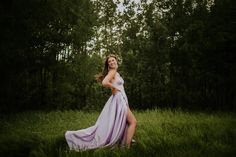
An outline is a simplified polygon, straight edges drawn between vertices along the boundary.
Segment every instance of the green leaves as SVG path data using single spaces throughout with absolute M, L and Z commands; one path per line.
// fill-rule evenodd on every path
M 122 63 L 118 68 L 125 79 L 126 92 L 133 107 L 144 109 L 155 107 L 171 107 L 194 108 L 235 109 L 235 53 L 235 7 L 233 0 L 204 0 L 198 1 L 194 0 L 138 1 L 76 0 L 54 0 L 46 1 L 24 0 L 18 1 L 3 3 L 1 14 L 0 36 L 1 40 L 0 54 L 1 82 L 0 97 L 1 109 L 5 111 L 9 108 L 16 110 L 20 109 L 79 108 L 90 108 L 87 106 L 102 106 L 107 92 L 93 78 L 94 74 L 99 73 L 103 65 L 103 57 L 111 52 L 117 54 L 121 57 Z

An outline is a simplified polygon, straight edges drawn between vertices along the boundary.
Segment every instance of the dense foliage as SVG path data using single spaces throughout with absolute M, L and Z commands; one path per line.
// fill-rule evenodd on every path
M 97 109 L 102 107 L 110 93 L 108 89 L 104 89 L 99 82 L 94 79 L 94 75 L 102 71 L 104 55 L 111 53 L 117 53 L 120 57 L 120 72 L 125 80 L 125 86 L 131 107 L 141 109 L 160 107 L 199 109 L 236 110 L 236 76 L 235 31 L 236 25 L 235 0 L 157 0 L 136 2 L 132 0 L 121 1 L 89 0 L 11 0 L 0 2 L 0 57 L 0 68 L 1 72 L 0 93 L 1 112 L 35 109 L 49 110 L 54 109 Z

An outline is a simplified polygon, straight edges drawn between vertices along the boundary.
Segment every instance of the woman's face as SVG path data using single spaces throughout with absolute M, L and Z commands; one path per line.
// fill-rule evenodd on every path
M 117 69 L 118 68 L 117 61 L 114 57 L 109 57 L 108 60 L 108 65 L 110 69 Z

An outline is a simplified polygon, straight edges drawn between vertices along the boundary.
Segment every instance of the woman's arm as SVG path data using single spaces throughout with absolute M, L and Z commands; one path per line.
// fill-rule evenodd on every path
M 112 89 L 112 93 L 115 94 L 116 93 L 118 89 L 117 90 L 115 86 L 113 86 L 112 81 L 112 80 L 115 76 L 116 72 L 116 70 L 112 70 L 114 69 L 110 70 L 104 79 L 103 78 L 102 84 L 104 87 L 108 87 Z
M 117 70 L 109 70 L 108 74 L 106 75 L 102 82 L 102 85 L 105 87 L 116 88 L 111 84 L 113 83 L 111 83 L 113 78 L 115 77 L 116 71 Z

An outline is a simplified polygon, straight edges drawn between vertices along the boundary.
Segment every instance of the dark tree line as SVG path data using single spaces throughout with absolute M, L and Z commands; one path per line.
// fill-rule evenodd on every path
M 130 27 L 123 36 L 124 40 L 123 48 L 124 70 L 128 79 L 127 85 L 129 90 L 130 97 L 133 104 L 138 104 L 137 107 L 144 108 L 152 108 L 153 106 L 162 107 L 176 107 L 196 109 L 205 109 L 234 110 L 236 106 L 235 83 L 235 55 L 235 27 L 236 25 L 235 2 L 230 0 L 222 1 L 215 0 L 213 5 L 209 1 L 177 0 L 163 1 L 154 1 L 150 4 L 142 3 L 143 13 L 135 16 L 137 20 L 130 23 Z M 123 16 L 132 16 L 132 13 L 128 13 Z M 137 35 L 137 33 L 145 34 L 146 31 L 148 35 Z
M 156 107 L 168 107 L 173 108 L 231 110 L 236 111 L 236 88 L 235 79 L 236 63 L 235 46 L 236 6 L 234 0 L 172 0 L 142 1 L 138 3 L 128 0 L 123 3 L 119 1 L 91 0 L 60 0 L 12 0 L 0 2 L 0 41 L 0 55 L 1 83 L 0 94 L 1 112 L 9 111 L 18 111 L 36 109 L 44 110 L 59 109 L 101 109 L 110 93 L 108 89 L 104 89 L 93 77 L 102 70 L 104 55 L 111 53 L 115 53 L 120 56 L 120 72 L 125 80 L 125 86 L 131 107 L 139 109 L 144 109 Z M 123 5 L 119 9 L 117 5 Z

